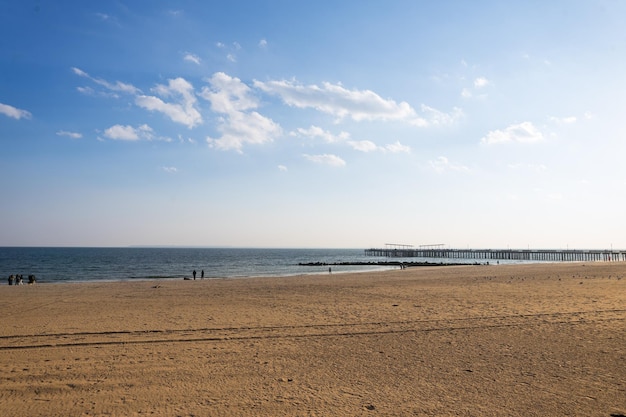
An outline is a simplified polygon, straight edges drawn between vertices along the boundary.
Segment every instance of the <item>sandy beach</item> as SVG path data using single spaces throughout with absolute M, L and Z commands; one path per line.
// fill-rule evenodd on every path
M 410 268 L 382 272 L 281 278 L 154 281 L 0 286 L 0 416 L 20 416 L 586 416 L 617 417 L 626 415 L 626 263 L 509 265 Z

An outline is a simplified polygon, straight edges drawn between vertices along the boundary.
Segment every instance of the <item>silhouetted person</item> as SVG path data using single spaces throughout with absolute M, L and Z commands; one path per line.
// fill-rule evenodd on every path
M 193 275 L 193 279 L 196 280 L 196 270 L 193 270 L 193 274 L 192 272 Z
M 201 279 L 204 279 L 204 270 L 201 270 Z
M 8 285 L 13 285 L 14 283 L 14 275 L 10 275 L 8 279 Z

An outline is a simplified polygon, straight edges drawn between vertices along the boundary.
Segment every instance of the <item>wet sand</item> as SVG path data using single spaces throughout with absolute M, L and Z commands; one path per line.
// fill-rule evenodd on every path
M 226 279 L 0 286 L 0 416 L 505 416 L 591 416 L 614 417 L 626 415 L 626 262 L 508 266 L 425 267 L 370 273 L 254 279 Z

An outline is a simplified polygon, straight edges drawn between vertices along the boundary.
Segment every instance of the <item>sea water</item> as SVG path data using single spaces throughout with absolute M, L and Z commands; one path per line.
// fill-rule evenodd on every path
M 143 279 L 173 279 L 192 278 L 192 270 L 197 272 L 196 278 L 200 279 L 202 269 L 206 278 L 235 278 L 277 276 L 289 276 L 328 273 L 329 266 L 321 264 L 373 262 L 389 260 L 385 258 L 366 257 L 362 249 L 271 249 L 217 248 L 95 248 L 25 247 L 0 247 L 0 283 L 5 283 L 10 274 L 22 274 L 26 282 L 28 275 L 34 274 L 39 282 L 121 281 Z M 366 271 L 391 268 L 377 265 L 330 265 L 333 273 Z M 319 263 L 320 265 L 299 265 L 307 263 Z
M 332 273 L 360 272 L 398 268 L 394 263 L 465 264 L 488 263 L 484 260 L 447 258 L 393 258 L 366 256 L 364 249 L 286 249 L 238 248 L 180 248 L 130 247 L 122 248 L 0 247 L 0 284 L 8 282 L 8 275 L 22 274 L 26 283 L 28 275 L 34 274 L 39 282 L 67 282 L 175 279 L 192 278 L 192 271 L 196 271 L 196 278 L 200 279 L 203 270 L 205 278 L 235 278 L 327 274 L 332 267 Z M 499 260 L 499 264 L 516 263 L 537 263 L 529 261 Z

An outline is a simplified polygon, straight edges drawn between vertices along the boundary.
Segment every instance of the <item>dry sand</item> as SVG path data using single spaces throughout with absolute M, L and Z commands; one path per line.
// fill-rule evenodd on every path
M 0 416 L 532 416 L 626 416 L 626 263 L 590 263 L 513 266 L 428 267 L 372 273 L 259 279 L 57 284 L 15 287 L 0 285 Z

